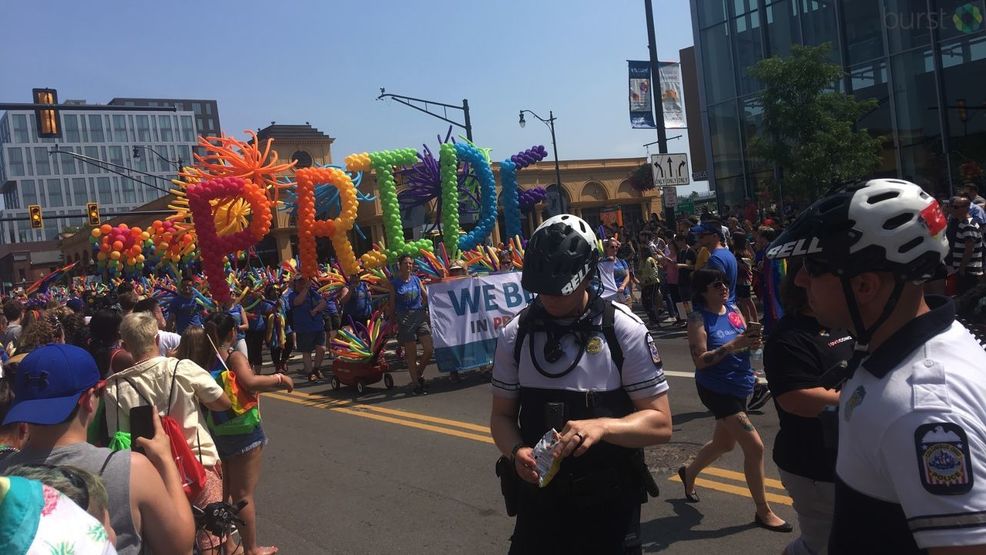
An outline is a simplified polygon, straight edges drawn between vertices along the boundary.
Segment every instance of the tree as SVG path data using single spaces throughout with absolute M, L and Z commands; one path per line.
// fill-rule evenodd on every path
M 815 198 L 832 185 L 862 178 L 879 166 L 880 139 L 857 127 L 858 120 L 877 106 L 876 100 L 858 100 L 852 96 L 835 90 L 835 84 L 845 76 L 841 67 L 829 61 L 830 44 L 817 46 L 795 46 L 789 58 L 772 57 L 762 60 L 749 70 L 749 74 L 763 85 L 757 97 L 763 110 L 763 130 L 751 140 L 751 153 L 781 169 L 784 193 L 799 197 Z

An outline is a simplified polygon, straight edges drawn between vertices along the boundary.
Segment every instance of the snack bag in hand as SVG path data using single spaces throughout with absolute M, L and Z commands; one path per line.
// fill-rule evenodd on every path
M 559 434 L 554 428 L 548 430 L 533 449 L 533 457 L 536 463 L 536 467 L 539 477 L 539 487 L 543 488 L 547 486 L 559 469 L 561 460 L 560 457 L 556 457 L 554 449 L 558 442 Z

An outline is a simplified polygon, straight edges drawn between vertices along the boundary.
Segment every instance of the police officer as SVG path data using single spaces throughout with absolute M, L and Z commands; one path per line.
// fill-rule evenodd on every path
M 856 351 L 844 373 L 822 377 L 831 384 L 848 377 L 839 397 L 839 433 L 836 469 L 834 518 L 829 543 L 829 553 L 983 553 L 986 549 L 986 386 L 983 376 L 986 354 L 963 325 L 955 321 L 955 307 L 950 299 L 923 295 L 922 283 L 932 277 L 947 251 L 946 221 L 936 201 L 913 183 L 891 179 L 879 179 L 845 187 L 817 201 L 768 248 L 767 258 L 806 257 L 795 283 L 806 289 L 809 305 L 820 323 L 832 328 L 848 328 L 857 341 Z
M 599 258 L 592 228 L 579 217 L 563 214 L 548 218 L 532 235 L 525 252 L 522 279 L 523 288 L 539 296 L 507 326 L 497 345 L 493 368 L 491 430 L 497 447 L 511 462 L 520 480 L 516 524 L 509 553 L 640 553 L 640 504 L 646 500 L 645 488 L 650 479 L 652 496 L 657 494 L 643 460 L 642 447 L 669 441 L 671 433 L 671 417 L 661 359 L 645 325 L 625 305 L 602 300 L 586 292 Z M 557 430 L 555 453 L 561 458 L 560 469 L 546 487 L 538 488 L 539 476 L 532 449 L 547 431 Z

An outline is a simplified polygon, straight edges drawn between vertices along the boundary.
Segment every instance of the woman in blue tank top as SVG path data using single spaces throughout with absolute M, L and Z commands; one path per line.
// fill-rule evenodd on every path
M 790 532 L 793 527 L 772 512 L 766 500 L 764 485 L 764 446 L 761 438 L 746 414 L 746 400 L 753 390 L 755 378 L 750 362 L 749 349 L 761 347 L 762 341 L 758 330 L 747 333 L 747 326 L 739 309 L 728 302 L 729 292 L 727 277 L 720 270 L 702 269 L 693 273 L 693 302 L 696 310 L 688 316 L 688 337 L 691 354 L 696 367 L 695 378 L 699 398 L 716 418 L 713 439 L 704 445 L 690 464 L 679 468 L 678 474 L 684 486 L 686 498 L 692 502 L 700 501 L 693 485 L 699 473 L 716 460 L 739 444 L 744 454 L 744 469 L 748 486 L 756 505 L 755 524 L 772 531 Z

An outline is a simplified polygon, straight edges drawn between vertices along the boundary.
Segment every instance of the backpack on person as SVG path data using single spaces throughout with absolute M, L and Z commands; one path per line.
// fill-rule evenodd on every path
M 176 361 L 173 370 L 168 402 L 168 408 L 166 414 L 160 417 L 162 429 L 169 437 L 172 457 L 175 463 L 184 492 L 190 501 L 198 496 L 206 486 L 206 474 L 204 466 L 201 461 L 201 447 L 196 430 L 196 439 L 199 444 L 199 454 L 197 459 L 185 439 L 182 427 L 170 414 L 174 394 L 178 361 Z M 120 412 L 119 381 L 117 381 L 117 428 L 107 447 L 114 451 L 132 448 L 132 437 L 130 433 L 119 430 Z M 152 402 L 139 390 L 134 382 L 127 376 L 116 376 L 127 382 L 147 405 L 154 406 Z

